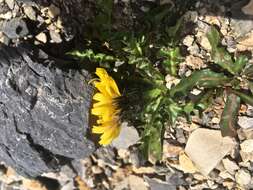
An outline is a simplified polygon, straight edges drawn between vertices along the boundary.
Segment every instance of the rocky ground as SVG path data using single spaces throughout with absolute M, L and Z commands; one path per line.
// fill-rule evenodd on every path
M 123 129 L 122 136 L 113 144 L 105 148 L 100 148 L 91 156 L 83 160 L 73 162 L 69 165 L 64 166 L 58 173 L 48 173 L 34 180 L 21 177 L 2 163 L 0 167 L 0 189 L 17 189 L 40 190 L 52 189 L 70 190 L 74 189 L 87 190 L 92 189 L 101 190 L 105 189 L 124 190 L 158 190 L 177 189 L 181 190 L 196 189 L 253 189 L 253 106 L 243 105 L 240 111 L 238 135 L 238 139 L 222 138 L 219 131 L 215 130 L 219 128 L 220 115 L 224 106 L 222 100 L 217 98 L 212 108 L 205 111 L 202 118 L 193 118 L 193 123 L 187 123 L 184 118 L 180 119 L 174 128 L 168 126 L 165 136 L 163 158 L 161 163 L 154 166 L 151 159 L 148 163 L 143 161 L 135 145 L 139 138 L 138 134 L 135 129 Z M 50 54 L 61 57 L 65 50 L 70 48 L 79 41 L 89 19 L 94 13 L 92 9 L 92 1 L 72 0 L 67 1 L 57 0 L 53 2 L 45 0 L 39 0 L 35 2 L 28 0 L 0 0 L 0 43 L 12 46 L 25 42 L 31 43 L 43 48 Z M 180 70 L 185 76 L 190 75 L 192 69 L 204 68 L 206 62 L 210 60 L 210 53 L 211 47 L 205 35 L 211 23 L 218 26 L 223 36 L 222 42 L 229 52 L 247 51 L 252 56 L 253 48 L 253 1 L 233 1 L 227 0 L 222 3 L 218 1 L 205 0 L 196 2 L 191 10 L 187 11 L 184 15 L 186 22 L 189 26 L 181 42 L 187 51 L 185 61 L 180 64 Z M 115 0 L 115 13 L 122 16 L 118 18 L 122 26 L 132 27 L 137 16 L 149 10 L 155 0 L 139 1 Z M 165 77 L 168 86 L 175 82 L 173 78 Z M 162 0 L 155 3 L 174 3 L 169 0 Z

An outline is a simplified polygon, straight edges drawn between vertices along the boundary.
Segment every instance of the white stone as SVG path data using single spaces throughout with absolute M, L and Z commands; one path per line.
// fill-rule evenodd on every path
M 11 11 L 14 7 L 14 2 L 15 4 L 14 0 L 5 0 L 5 2 L 8 6 L 10 10 L 11 8 Z
M 226 171 L 222 171 L 224 172 L 220 172 L 219 175 L 221 178 L 225 179 L 229 179 L 234 180 L 234 179 L 233 175 L 232 175 Z
M 253 139 L 250 139 L 243 141 L 243 144 L 242 142 L 240 146 L 242 151 L 248 153 L 252 153 L 253 151 Z
M 137 176 L 131 175 L 128 177 L 129 182 L 129 186 L 131 190 L 148 190 L 148 189 L 143 179 L 143 178 Z
M 212 48 L 210 43 L 209 42 L 208 38 L 206 36 L 202 36 L 200 40 L 200 44 L 205 50 L 210 51 Z
M 185 60 L 185 64 L 194 70 L 198 70 L 202 68 L 204 65 L 204 63 L 202 59 L 201 58 L 190 55 L 188 56 L 187 56 Z
M 191 134 L 186 145 L 185 151 L 186 153 L 193 162 L 200 172 L 205 175 L 208 175 L 210 171 L 212 171 L 223 158 L 226 155 L 234 148 L 235 144 L 235 143 L 232 138 L 228 137 L 222 137 L 220 131 L 201 128 L 198 128 Z
M 61 43 L 62 42 L 61 35 L 58 33 L 52 30 L 50 30 L 49 33 L 51 38 L 51 42 L 54 43 Z
M 28 18 L 32 20 L 36 20 L 36 13 L 32 7 L 30 6 L 26 6 L 22 9 L 24 9 L 24 12 Z
M 240 126 L 241 127 L 245 129 L 250 128 L 252 128 L 253 130 L 253 118 L 251 117 L 243 116 L 239 116 L 238 119 L 238 123 Z
M 128 189 L 128 188 L 132 190 L 148 190 L 148 188 L 144 180 L 143 179 L 143 178 L 133 175 L 131 175 L 125 178 L 121 181 L 116 184 L 115 183 L 115 188 L 112 190 L 119 190 Z
M 43 43 L 46 43 L 47 41 L 47 37 L 45 33 L 42 32 L 38 34 L 38 36 L 37 34 L 35 38 L 39 41 Z
M 114 141 L 113 139 L 112 145 L 118 149 L 126 149 L 130 146 L 136 144 L 140 138 L 138 133 L 136 129 L 135 128 L 131 126 L 127 126 L 127 123 L 122 123 L 120 134 Z
M 6 45 L 8 45 L 10 41 L 10 40 L 6 35 L 5 36 L 3 32 L 0 32 L 0 43 L 2 43 Z
M 12 17 L 12 12 L 9 11 L 9 12 L 2 14 L 0 14 L 0 18 L 7 20 L 11 19 Z
M 242 159 L 242 161 L 246 163 L 246 162 L 251 160 L 252 162 L 253 158 L 253 152 L 249 153 L 248 153 L 241 151 L 240 150 L 240 155 Z
M 194 41 L 194 37 L 191 35 L 187 35 L 183 40 L 183 44 L 188 47 L 192 45 Z
M 249 171 L 242 169 L 240 169 L 235 175 L 236 182 L 241 185 L 243 186 L 248 185 L 251 181 L 251 176 L 249 172 Z
M 231 159 L 226 158 L 222 160 L 222 162 L 225 168 L 230 174 L 234 174 L 236 170 L 240 169 L 239 168 L 239 167 L 235 162 L 230 160 Z

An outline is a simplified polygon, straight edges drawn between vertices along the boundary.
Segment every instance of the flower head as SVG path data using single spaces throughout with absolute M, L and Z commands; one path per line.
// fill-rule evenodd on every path
M 96 70 L 96 74 L 99 78 L 99 80 L 98 81 L 94 81 L 94 85 L 98 91 L 93 97 L 93 101 L 94 100 L 97 102 L 93 104 L 93 107 L 91 111 L 92 114 L 98 117 L 97 124 L 98 125 L 93 126 L 92 129 L 92 133 L 99 134 L 101 134 L 99 144 L 104 145 L 110 144 L 112 140 L 116 138 L 119 135 L 120 131 L 120 120 L 119 115 L 121 110 L 119 108 L 116 99 L 121 96 L 121 93 L 120 93 L 117 85 L 113 78 L 109 76 L 105 69 L 101 68 L 97 68 Z

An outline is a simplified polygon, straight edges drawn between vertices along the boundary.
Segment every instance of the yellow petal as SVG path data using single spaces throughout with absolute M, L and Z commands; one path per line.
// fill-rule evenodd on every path
M 114 99 L 120 96 L 121 96 L 117 85 L 113 78 L 109 76 L 105 69 L 101 68 L 97 68 L 96 71 L 97 76 L 99 77 L 99 81 L 94 81 L 93 83 L 99 92 L 97 93 L 93 96 L 93 100 L 97 101 L 97 102 L 93 104 L 93 107 L 91 111 L 92 114 L 98 116 L 97 124 L 100 126 L 93 126 L 92 129 L 92 133 L 99 134 L 101 134 L 99 143 L 103 145 L 105 145 L 109 144 L 112 140 L 118 136 L 120 132 L 119 121 L 119 116 L 118 116 L 121 110 L 119 109 L 117 104 L 115 104 Z
M 107 129 L 108 131 L 108 127 L 98 126 L 93 126 L 92 131 L 92 133 L 96 134 L 100 134 L 106 132 Z
M 110 97 L 110 93 L 109 95 L 106 89 L 106 87 L 103 82 L 100 82 L 96 81 L 95 80 L 94 85 L 98 90 L 100 92 L 106 96 Z
M 100 107 L 92 108 L 91 112 L 92 114 L 100 117 L 100 118 L 103 122 L 107 121 L 112 120 L 113 116 L 114 118 L 115 112 L 115 111 L 113 107 L 103 106 Z
M 110 144 L 111 143 L 113 139 L 111 137 L 106 139 L 105 138 L 101 138 L 101 141 L 100 139 L 99 144 L 104 146 Z
M 103 133 L 110 130 L 110 128 L 117 126 L 118 126 L 118 119 L 110 119 L 112 120 L 102 122 L 102 124 L 98 126 L 93 126 L 92 131 L 94 133 Z
M 119 96 L 121 95 L 119 91 L 118 87 L 115 81 L 110 77 L 108 80 L 108 86 L 107 84 L 106 89 L 108 93 L 109 95 L 110 93 L 110 96 L 114 98 Z
M 102 80 L 106 80 L 109 76 L 106 70 L 102 68 L 96 68 L 96 75 Z
M 120 127 L 119 126 L 115 126 L 109 131 L 104 133 L 100 138 L 101 140 L 98 142 L 102 145 L 107 145 L 111 143 L 111 141 L 117 137 L 118 137 L 120 131 Z
M 99 144 L 103 145 L 107 145 L 110 144 L 113 139 L 112 136 L 113 138 L 113 134 L 115 131 L 114 127 L 111 127 L 113 128 L 109 128 L 111 129 L 107 131 L 102 134 L 100 138 Z
M 120 96 L 121 95 L 120 93 L 117 85 L 113 78 L 109 76 L 106 70 L 102 68 L 97 68 L 96 70 L 96 74 L 97 74 L 101 81 L 101 83 L 99 87 L 102 93 L 106 93 L 103 91 L 106 90 L 108 94 L 112 97 Z
M 100 93 L 96 93 L 93 97 L 93 101 L 94 100 L 102 102 L 107 102 L 113 100 L 109 97 L 104 95 L 105 94 Z
M 101 106 L 97 107 L 93 107 L 91 111 L 92 114 L 95 115 L 99 116 L 99 115 L 103 116 L 102 115 L 110 113 L 113 113 L 114 110 L 113 109 L 111 106 Z
M 110 107 L 112 103 L 113 102 L 98 102 L 93 104 L 93 108 L 95 108 L 103 106 L 104 107 L 105 106 Z

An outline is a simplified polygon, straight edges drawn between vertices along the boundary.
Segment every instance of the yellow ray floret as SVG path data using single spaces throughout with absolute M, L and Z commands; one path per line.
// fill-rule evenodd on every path
M 93 97 L 93 101 L 94 100 L 97 102 L 93 104 L 93 107 L 91 111 L 92 114 L 98 117 L 97 124 L 97 126 L 93 126 L 92 129 L 92 133 L 97 134 L 101 134 L 99 144 L 104 145 L 110 144 L 112 140 L 116 138 L 119 135 L 120 131 L 120 123 L 119 116 L 120 110 L 115 100 L 116 98 L 121 96 L 117 85 L 113 78 L 109 76 L 105 69 L 101 68 L 97 68 L 96 70 L 96 74 L 99 78 L 99 80 L 98 81 L 94 81 L 94 85 L 98 91 Z

